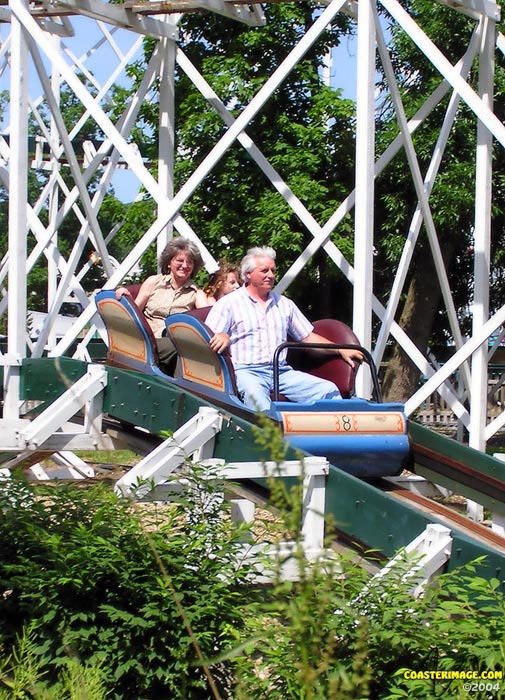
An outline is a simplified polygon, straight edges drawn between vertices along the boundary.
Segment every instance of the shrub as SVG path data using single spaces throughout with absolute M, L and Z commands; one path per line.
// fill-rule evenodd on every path
M 35 700 L 105 700 L 109 694 L 102 669 L 98 666 L 84 666 L 73 658 L 68 658 L 55 683 L 47 683 L 44 678 L 46 674 L 42 660 L 39 654 L 32 630 L 23 630 L 22 634 L 18 639 L 11 658 L 4 659 L 0 667 L 0 700 L 23 700 L 27 698 Z
M 135 506 L 111 493 L 108 486 L 30 486 L 18 481 L 6 482 L 0 492 L 0 646 L 8 657 L 28 632 L 30 654 L 9 660 L 8 680 L 16 677 L 22 692 L 8 699 L 65 700 L 69 687 L 89 687 L 115 700 L 217 700 L 329 700 L 466 698 L 465 679 L 406 678 L 403 671 L 500 671 L 505 664 L 505 603 L 497 580 L 477 578 L 473 566 L 439 576 L 419 599 L 411 596 L 413 559 L 405 557 L 389 575 L 373 579 L 361 559 L 337 553 L 308 566 L 299 539 L 293 550 L 299 573 L 298 581 L 283 580 L 280 568 L 272 567 L 273 579 L 269 585 L 254 585 L 251 568 L 237 568 L 236 554 L 241 532 L 231 526 L 226 502 L 217 497 L 224 485 L 204 479 L 199 466 L 186 473 L 189 486 L 171 506 Z M 300 484 L 287 488 L 280 482 L 272 491 L 276 506 L 282 510 L 274 527 L 297 538 Z M 490 697 L 485 683 L 470 695 L 478 700 Z M 27 685 L 30 677 L 36 679 L 38 696 Z M 491 697 L 501 697 L 493 682 Z M 82 694 L 82 700 L 94 700 L 95 696 Z
M 469 697 L 467 679 L 406 678 L 404 674 L 437 671 L 474 672 L 479 676 L 486 671 L 502 672 L 505 661 L 505 601 L 497 580 L 486 580 L 475 576 L 473 565 L 441 576 L 417 599 L 411 595 L 412 582 L 407 575 L 414 563 L 412 558 L 405 558 L 391 575 L 370 581 L 360 562 L 348 556 L 340 556 L 337 562 L 303 569 L 301 580 L 294 582 L 278 581 L 272 590 L 268 601 L 252 602 L 245 617 L 250 642 L 242 646 L 235 668 L 239 690 L 235 700 L 282 700 L 300 698 L 307 700 L 343 700 L 416 698 L 422 700 Z M 481 699 L 504 697 L 499 690 L 505 681 L 474 684 L 471 697 Z
M 237 571 L 233 554 L 236 534 L 226 519 L 214 516 L 227 506 L 218 499 L 212 508 L 201 508 L 201 491 L 190 488 L 178 506 L 151 511 L 148 518 L 102 485 L 80 488 L 74 484 L 46 488 L 37 486 L 34 492 L 21 482 L 9 482 L 0 492 L 0 549 L 3 553 L 0 570 L 0 645 L 10 650 L 23 627 L 30 627 L 36 635 L 41 662 L 55 678 L 70 656 L 91 664 L 100 664 L 117 698 L 137 700 L 160 697 L 187 698 L 208 697 L 208 682 L 201 659 L 215 655 L 227 641 L 227 630 L 241 628 L 238 603 L 244 571 Z M 184 516 L 189 508 L 191 520 Z

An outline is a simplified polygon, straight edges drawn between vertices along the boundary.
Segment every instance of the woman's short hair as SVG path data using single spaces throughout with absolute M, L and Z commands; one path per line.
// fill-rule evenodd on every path
M 170 270 L 170 261 L 176 256 L 181 253 L 185 253 L 191 260 L 194 266 L 192 276 L 195 276 L 203 266 L 203 259 L 197 245 L 191 240 L 181 237 L 174 237 L 164 248 L 160 255 L 159 264 L 162 274 L 167 274 Z
M 238 265 L 221 259 L 218 263 L 219 265 L 219 269 L 210 275 L 208 282 L 203 291 L 208 295 L 218 298 L 221 287 L 226 283 L 228 275 L 232 273 L 236 275 L 238 282 L 240 279 L 240 269 Z
M 255 259 L 259 257 L 267 257 L 273 260 L 276 258 L 276 252 L 272 247 L 266 246 L 256 246 L 258 247 L 253 247 L 248 250 L 241 263 L 241 276 L 243 281 L 247 282 L 246 274 L 252 271 L 256 267 Z

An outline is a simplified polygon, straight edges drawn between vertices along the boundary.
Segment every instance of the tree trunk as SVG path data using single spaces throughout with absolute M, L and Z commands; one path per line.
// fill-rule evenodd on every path
M 435 315 L 439 307 L 441 293 L 431 255 L 426 251 L 420 257 L 423 263 L 415 265 L 406 298 L 399 322 L 400 326 L 423 354 L 426 354 L 433 326 Z M 397 343 L 388 362 L 382 388 L 384 400 L 403 402 L 411 396 L 418 387 L 420 376 L 420 371 L 401 347 Z M 444 251 L 444 256 L 447 261 L 453 255 L 454 245 L 447 241 Z

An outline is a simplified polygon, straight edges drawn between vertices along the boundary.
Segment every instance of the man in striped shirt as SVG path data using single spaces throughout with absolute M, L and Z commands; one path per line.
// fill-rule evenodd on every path
M 314 333 L 312 325 L 291 300 L 272 291 L 275 279 L 275 250 L 265 246 L 250 249 L 241 264 L 241 272 L 245 285 L 217 301 L 207 316 L 206 323 L 215 333 L 209 344 L 217 352 L 222 352 L 229 346 L 236 374 L 237 386 L 245 404 L 256 410 L 268 411 L 271 404 L 270 395 L 273 385 L 273 354 L 278 345 L 286 342 L 288 335 L 295 340 L 311 343 L 331 343 L 328 339 Z M 341 398 L 337 386 L 331 382 L 291 368 L 286 361 L 286 350 L 279 358 L 279 390 L 287 398 L 298 403 L 310 402 L 315 400 Z M 358 350 L 332 350 L 337 353 L 352 366 L 364 358 Z

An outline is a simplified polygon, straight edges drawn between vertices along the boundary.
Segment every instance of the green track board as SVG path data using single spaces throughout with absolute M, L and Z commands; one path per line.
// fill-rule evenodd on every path
M 418 511 L 411 505 L 398 501 L 391 495 L 382 491 L 372 484 L 358 479 L 335 468 L 330 468 L 326 491 L 326 514 L 340 531 L 344 532 L 350 541 L 362 545 L 366 551 L 378 551 L 389 559 L 400 549 L 406 546 L 425 530 L 428 524 L 440 522 L 436 517 Z M 486 556 L 486 561 L 478 567 L 479 574 L 486 578 L 495 577 L 501 581 L 501 588 L 505 591 L 505 555 L 453 528 L 451 532 L 453 539 L 452 551 L 448 570 L 452 570 L 479 557 Z
M 401 503 L 371 484 L 352 476 L 331 465 L 326 492 L 326 514 L 349 539 L 364 544 L 367 551 L 376 551 L 389 558 L 423 532 L 427 524 L 437 522 L 436 518 L 419 512 L 407 504 Z M 107 367 L 108 379 L 104 401 L 104 412 L 121 421 L 142 427 L 154 434 L 174 431 L 194 416 L 200 407 L 212 405 L 161 379 L 130 371 Z M 47 402 L 56 399 L 74 381 L 85 374 L 87 364 L 65 358 L 27 360 L 23 363 L 22 376 L 23 398 Z M 229 462 L 268 459 L 269 455 L 262 452 L 255 443 L 253 426 L 245 420 L 229 414 L 223 422 L 223 428 L 216 437 L 215 456 Z M 485 555 L 486 561 L 478 567 L 481 576 L 498 578 L 505 588 L 505 555 L 453 529 L 453 546 L 449 570 Z M 475 460 L 475 451 L 449 440 L 415 426 L 414 439 L 421 444 L 435 445 L 442 453 L 447 449 L 453 458 Z M 495 459 L 479 461 L 483 470 L 488 468 L 494 476 L 502 477 Z M 297 453 L 289 448 L 285 459 L 296 459 Z

